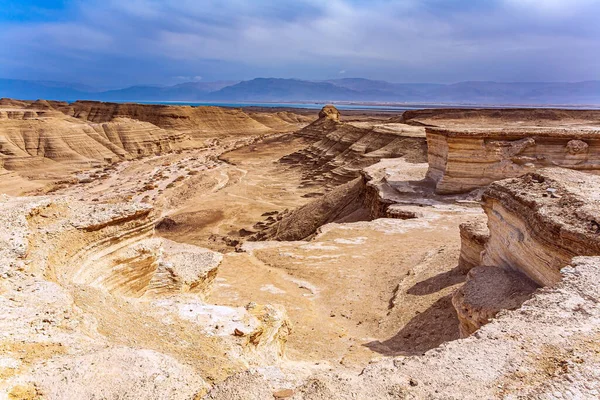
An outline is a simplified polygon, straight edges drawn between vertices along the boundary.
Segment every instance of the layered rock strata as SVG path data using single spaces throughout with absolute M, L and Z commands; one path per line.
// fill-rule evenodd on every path
M 6 170 L 24 170 L 31 169 L 32 165 L 44 163 L 50 165 L 57 163 L 84 167 L 122 160 L 163 153 L 190 147 L 189 137 L 181 132 L 167 131 L 149 123 L 123 118 L 100 124 L 90 124 L 50 111 L 0 111 L 0 159 Z
M 141 204 L 91 204 L 68 198 L 14 198 L 0 195 L 0 314 L 0 398 L 64 398 L 66 392 L 80 398 L 142 398 L 187 399 L 202 395 L 208 387 L 205 378 L 222 379 L 228 374 L 258 363 L 272 363 L 283 358 L 285 340 L 292 330 L 284 308 L 276 306 L 251 304 L 246 309 L 205 304 L 201 296 L 209 289 L 221 259 L 220 253 L 154 238 L 155 213 L 150 206 Z
M 600 127 L 546 128 L 537 127 L 531 128 L 477 128 L 469 129 L 458 126 L 454 128 L 442 128 L 426 127 L 429 166 L 428 177 L 436 182 L 436 192 L 446 194 L 467 192 L 487 185 L 498 180 L 522 175 L 544 167 L 557 166 L 596 174 L 600 173 Z
M 571 262 L 572 257 L 600 255 L 600 177 L 566 169 L 550 168 L 527 174 L 519 178 L 508 179 L 493 183 L 483 195 L 482 204 L 487 217 L 490 236 L 485 246 L 481 264 L 519 271 L 541 286 L 550 286 L 555 284 L 561 279 L 560 270 Z
M 569 264 L 574 257 L 585 255 L 600 255 L 600 194 L 600 177 L 570 170 L 553 168 L 545 169 L 520 177 L 495 182 L 484 193 L 482 202 L 488 221 L 486 227 L 481 220 L 461 225 L 461 255 L 459 266 L 463 271 L 470 270 L 466 283 L 452 298 L 459 317 L 461 334 L 466 336 L 474 332 L 503 309 L 516 309 L 538 286 L 555 286 L 561 279 L 561 269 Z
M 319 119 L 295 134 L 307 141 L 307 147 L 282 158 L 279 162 L 302 168 L 305 185 L 325 185 L 330 188 L 349 181 L 359 176 L 362 169 L 379 161 L 384 158 L 392 158 L 403 157 L 412 162 L 424 162 L 426 155 L 426 144 L 422 133 L 412 127 L 408 127 L 405 132 L 401 127 L 395 130 L 380 130 L 355 126 L 348 123 L 340 122 L 339 111 L 332 106 L 326 106 L 320 113 Z
M 58 108 L 65 114 L 86 121 L 97 123 L 110 122 L 117 118 L 129 118 L 150 123 L 164 129 L 171 129 L 188 132 L 194 136 L 202 136 L 202 132 L 212 134 L 212 136 L 237 133 L 256 134 L 267 133 L 275 130 L 293 130 L 307 123 L 308 118 L 294 114 L 283 112 L 272 115 L 268 118 L 259 113 L 248 114 L 241 110 L 206 106 L 195 107 L 185 106 L 151 105 L 128 103 L 109 103 L 89 101 L 78 101 Z

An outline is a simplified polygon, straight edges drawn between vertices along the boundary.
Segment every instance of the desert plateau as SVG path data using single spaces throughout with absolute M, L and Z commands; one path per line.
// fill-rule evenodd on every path
M 388 113 L 364 110 L 344 113 L 330 104 L 319 110 L 161 105 L 83 101 L 27 101 L 0 99 L 0 399 L 513 399 L 590 399 L 600 397 L 600 110 L 441 108 Z
M 194 0 L 0 0 L 0 400 L 600 400 L 600 29 L 598 0 L 290 0 L 286 1 Z

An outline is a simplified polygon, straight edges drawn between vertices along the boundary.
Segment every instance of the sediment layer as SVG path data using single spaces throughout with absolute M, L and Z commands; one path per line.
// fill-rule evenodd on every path
M 384 158 L 393 158 L 404 157 L 411 162 L 424 162 L 426 155 L 426 144 L 423 136 L 411 131 L 410 134 L 403 133 L 402 129 L 385 131 L 359 127 L 339 121 L 339 113 L 329 110 L 329 114 L 325 113 L 316 121 L 295 134 L 307 140 L 307 147 L 282 158 L 281 163 L 297 166 L 303 169 L 304 180 L 307 185 L 313 185 L 323 183 L 330 187 L 345 183 L 357 177 L 362 169 L 379 161 Z
M 600 255 L 600 231 L 598 223 L 600 219 L 600 197 L 597 192 L 600 187 L 600 177 L 571 170 L 554 168 L 545 169 L 516 178 L 499 181 L 491 185 L 483 195 L 483 207 L 488 219 L 490 237 L 485 246 L 481 264 L 516 270 L 526 275 L 541 286 L 555 285 L 560 279 L 560 270 L 571 262 L 572 257 L 581 256 Z
M 428 177 L 436 181 L 436 192 L 443 194 L 467 192 L 487 185 L 501 179 L 519 176 L 544 167 L 563 167 L 598 174 L 600 173 L 600 129 L 594 128 L 526 128 L 465 130 L 427 127 L 426 131 L 427 137 L 429 166 Z

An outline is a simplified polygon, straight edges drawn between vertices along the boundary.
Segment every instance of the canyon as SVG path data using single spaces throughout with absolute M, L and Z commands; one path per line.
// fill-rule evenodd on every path
M 147 105 L 90 102 L 25 101 L 1 99 L 0 112 L 0 399 L 77 398 L 138 399 L 363 399 L 594 398 L 600 395 L 600 288 L 600 112 L 550 109 L 444 109 L 405 111 L 402 115 L 383 115 L 370 111 L 342 114 L 332 105 L 319 111 Z

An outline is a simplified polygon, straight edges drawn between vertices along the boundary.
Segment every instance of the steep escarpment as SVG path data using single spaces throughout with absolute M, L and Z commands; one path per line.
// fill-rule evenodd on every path
M 509 179 L 494 183 L 485 192 L 483 198 L 483 207 L 488 219 L 490 237 L 486 244 L 482 260 L 482 265 L 494 265 L 517 270 L 525 274 L 540 285 L 546 286 L 554 284 L 560 280 L 560 269 L 569 264 L 572 258 L 576 256 L 600 255 L 600 198 L 598 193 L 600 186 L 600 177 L 564 169 L 544 169 L 534 173 L 527 174 L 519 178 Z
M 364 206 L 364 196 L 365 184 L 363 178 L 360 177 L 339 186 L 324 195 L 293 211 L 280 214 L 275 218 L 271 219 L 271 225 L 253 236 L 251 240 L 273 240 L 290 241 L 306 239 L 315 233 L 319 227 L 332 222 L 352 222 L 368 218 L 368 213 Z
M 384 158 L 392 158 L 403 157 L 412 162 L 421 162 L 425 161 L 426 145 L 424 138 L 419 134 L 412 131 L 408 134 L 400 130 L 382 130 L 363 128 L 347 123 L 340 122 L 339 111 L 332 106 L 326 106 L 321 112 L 318 120 L 296 133 L 296 135 L 305 139 L 308 147 L 284 157 L 279 162 L 302 168 L 304 179 L 306 185 L 324 185 L 330 188 L 349 181 L 360 175 L 360 170 L 379 161 Z
M 487 217 L 487 229 L 477 222 L 461 226 L 461 237 L 462 245 L 460 266 L 464 269 L 470 269 L 466 284 L 454 296 L 453 301 L 460 320 L 461 333 L 465 336 L 472 333 L 503 309 L 516 309 L 537 287 L 554 285 L 561 280 L 561 269 L 568 265 L 574 257 L 585 255 L 600 255 L 600 202 L 600 177 L 565 169 L 545 169 L 516 178 L 499 181 L 491 185 L 483 195 L 483 207 Z
M 487 185 L 496 180 L 518 176 L 545 167 L 555 166 L 593 173 L 600 174 L 600 113 L 595 111 L 543 110 L 461 110 L 463 111 L 432 112 L 428 119 L 409 119 L 413 121 L 426 121 L 429 166 L 428 177 L 436 182 L 436 191 L 443 194 L 467 192 Z M 423 112 L 426 117 L 429 113 Z
M 484 250 L 485 245 L 489 239 L 489 230 L 487 226 L 487 219 L 482 216 L 482 217 L 463 223 L 459 226 L 461 239 L 461 250 L 458 267 L 462 272 L 467 273 L 473 268 L 481 265 L 481 254 Z

